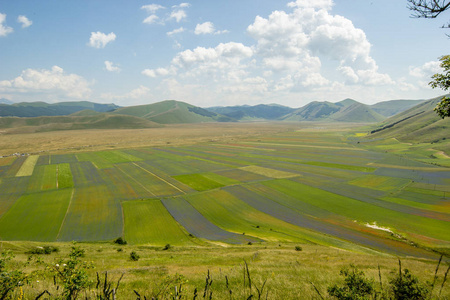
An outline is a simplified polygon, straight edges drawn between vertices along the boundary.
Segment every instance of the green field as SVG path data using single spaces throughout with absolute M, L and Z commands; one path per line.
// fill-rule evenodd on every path
M 450 253 L 450 168 L 422 162 L 429 153 L 420 147 L 411 155 L 402 150 L 411 148 L 390 139 L 371 143 L 357 143 L 362 136 L 345 130 L 318 130 L 299 127 L 299 130 L 226 141 L 215 140 L 191 145 L 103 150 L 0 159 L 0 238 L 4 240 L 79 241 L 107 241 L 122 236 L 130 243 L 160 246 L 167 244 L 183 246 L 234 243 L 259 243 L 282 242 L 325 245 L 361 252 L 381 251 L 399 255 L 435 257 L 429 250 Z M 443 155 L 438 155 L 435 162 L 448 159 Z M 57 211 L 52 216 L 47 209 Z

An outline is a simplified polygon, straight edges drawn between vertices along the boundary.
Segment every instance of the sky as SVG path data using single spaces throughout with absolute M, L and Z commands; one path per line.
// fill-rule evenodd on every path
M 92 0 L 0 0 L 0 97 L 15 102 L 43 101 L 48 103 L 85 100 L 100 103 L 114 103 L 121 106 L 148 104 L 170 99 L 182 101 L 202 107 L 267 104 L 275 103 L 292 107 L 301 107 L 312 101 L 326 101 L 335 102 L 349 98 L 368 104 L 397 99 L 427 99 L 444 94 L 440 89 L 432 90 L 428 85 L 431 75 L 441 71 L 438 58 L 450 52 L 449 30 L 439 28 L 450 19 L 447 12 L 436 19 L 412 19 L 406 0 L 213 0 L 193 0 L 186 2 L 167 0 L 152 1 Z

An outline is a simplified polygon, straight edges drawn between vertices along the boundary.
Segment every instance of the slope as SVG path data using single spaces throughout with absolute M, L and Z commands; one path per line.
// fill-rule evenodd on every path
M 134 116 L 144 118 L 160 124 L 192 123 L 211 122 L 225 122 L 234 121 L 230 117 L 224 116 L 183 102 L 172 100 L 166 100 L 164 101 L 147 105 L 143 105 L 119 108 L 112 113 L 115 114 L 120 114 Z
M 44 102 L 25 102 L 13 104 L 0 104 L 0 117 L 12 116 L 21 117 L 29 117 L 52 116 L 58 116 L 69 115 L 73 113 L 87 109 L 90 109 L 99 112 L 107 112 L 118 108 L 119 106 L 112 104 L 102 104 L 85 101 L 79 101 L 77 102 L 62 102 L 53 104 L 49 104 Z
M 101 113 L 97 115 L 79 116 L 54 116 L 27 118 L 9 117 L 4 117 L 0 118 L 0 129 L 5 129 L 5 133 L 26 133 L 41 132 L 61 130 L 98 129 L 125 129 L 161 127 L 161 125 L 145 119 L 133 116 L 119 115 L 114 115 L 105 113 Z
M 380 102 L 370 106 L 374 111 L 386 117 L 390 117 L 407 110 L 425 101 L 426 100 L 389 100 L 391 101 L 386 101 Z
M 285 106 L 272 104 L 268 105 L 264 104 L 252 106 L 245 105 L 241 106 L 214 107 L 206 108 L 209 111 L 224 115 L 237 120 L 275 120 L 280 118 L 294 111 L 295 109 Z
M 334 122 L 354 122 L 358 123 L 379 122 L 385 118 L 371 109 L 368 105 L 363 104 L 351 99 L 346 99 L 336 103 L 332 103 L 327 101 L 321 102 L 312 102 L 281 118 L 282 120 L 291 121 L 311 121 Z
M 378 127 L 371 131 L 370 138 L 392 138 L 394 137 L 400 140 L 414 142 L 436 142 L 440 140 L 444 140 L 449 137 L 450 127 L 450 118 L 442 119 L 433 111 L 433 109 L 443 96 L 441 96 L 421 103 L 413 107 L 382 122 Z

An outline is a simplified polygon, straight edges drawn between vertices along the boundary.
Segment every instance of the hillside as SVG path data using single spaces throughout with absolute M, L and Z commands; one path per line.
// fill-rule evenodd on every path
M 120 108 L 114 111 L 113 114 L 120 114 L 134 116 L 144 118 L 151 121 L 162 124 L 190 123 L 213 122 L 227 122 L 234 121 L 232 118 L 215 113 L 202 108 L 191 105 L 187 103 L 173 100 L 164 101 L 152 104 L 127 107 Z
M 449 138 L 450 126 L 450 118 L 441 119 L 433 110 L 442 97 L 442 96 L 425 101 L 419 104 L 382 122 L 376 129 L 372 130 L 370 137 L 373 138 L 395 138 L 402 141 L 419 142 L 435 142 Z
M 119 106 L 112 104 L 102 104 L 85 101 L 80 101 L 78 102 L 62 102 L 53 104 L 49 104 L 44 102 L 26 102 L 11 104 L 0 104 L 0 117 L 29 117 L 52 116 L 58 116 L 69 115 L 73 113 L 87 109 L 90 109 L 99 112 L 108 112 L 118 108 Z
M 212 112 L 224 115 L 237 120 L 242 120 L 246 121 L 255 120 L 276 120 L 294 111 L 295 109 L 285 106 L 272 104 L 268 105 L 264 104 L 259 104 L 261 105 L 249 106 L 246 105 L 242 106 L 212 107 L 206 109 Z
M 123 129 L 146 128 L 150 128 L 161 127 L 161 125 L 145 119 L 131 116 L 121 115 L 113 115 L 105 113 L 100 113 L 96 115 L 78 116 L 60 116 L 38 117 L 30 118 L 4 117 L 0 118 L 0 129 L 7 133 L 26 133 L 41 132 L 63 130 L 98 129 Z
M 311 121 L 334 122 L 349 122 L 362 123 L 379 122 L 385 119 L 384 117 L 373 110 L 367 105 L 363 104 L 351 99 L 346 99 L 336 103 L 332 103 L 327 101 L 323 102 L 312 102 L 303 107 L 298 109 L 282 118 L 282 120 L 289 121 Z
M 397 114 L 407 110 L 425 101 L 426 100 L 389 100 L 391 101 L 386 101 L 380 102 L 370 106 L 372 110 L 386 117 L 389 117 Z

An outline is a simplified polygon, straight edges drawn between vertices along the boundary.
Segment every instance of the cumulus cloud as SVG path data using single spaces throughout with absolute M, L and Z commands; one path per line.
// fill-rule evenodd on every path
M 303 86 L 323 85 L 329 82 L 321 74 L 321 57 L 339 62 L 338 70 L 342 76 L 342 80 L 346 83 L 355 83 L 371 85 L 393 84 L 393 80 L 386 74 L 379 73 L 377 64 L 370 55 L 371 45 L 362 29 L 355 28 L 351 21 L 341 16 L 329 14 L 333 4 L 332 0 L 324 0 L 310 1 L 298 0 L 287 5 L 294 9 L 290 13 L 283 11 L 273 11 L 267 19 L 257 15 L 252 25 L 248 26 L 247 31 L 257 42 L 256 50 L 266 67 L 276 72 L 291 72 L 292 78 L 297 78 L 298 83 Z
M 23 15 L 19 15 L 17 19 L 17 23 L 18 22 L 22 24 L 22 28 L 26 28 L 32 25 L 33 22 L 27 18 L 27 17 Z
M 410 66 L 409 69 L 409 75 L 419 78 L 429 78 L 434 74 L 438 73 L 442 70 L 440 66 L 441 63 L 438 61 L 430 61 L 418 67 Z
M 169 36 L 173 36 L 172 35 L 184 32 L 186 30 L 182 27 L 178 28 L 173 30 L 174 31 L 167 32 L 168 37 Z
M 161 9 L 164 9 L 165 7 L 161 5 L 157 4 L 148 4 L 150 5 L 145 5 L 140 8 L 144 10 L 145 10 L 149 13 L 153 14 L 157 11 Z
M 8 26 L 4 25 L 4 23 L 6 20 L 6 14 L 4 14 L 0 13 L 0 36 L 6 36 L 11 33 L 13 32 L 13 28 L 12 28 Z
M 151 24 L 155 23 L 159 21 L 159 17 L 156 15 L 151 15 L 149 16 L 143 20 L 143 23 L 147 24 Z
M 213 23 L 208 21 L 201 24 L 197 24 L 194 32 L 196 35 L 207 34 L 217 34 L 228 33 L 228 30 L 217 31 L 215 28 Z
M 77 99 L 82 99 L 88 97 L 91 93 L 90 85 L 87 80 L 80 76 L 75 74 L 66 74 L 62 68 L 58 66 L 53 66 L 50 70 L 42 69 L 44 70 L 27 69 L 22 71 L 21 75 L 11 80 L 0 81 L 0 92 L 27 94 L 46 94 L 50 96 L 57 97 Z
M 197 24 L 194 32 L 196 35 L 205 34 L 210 34 L 214 33 L 215 29 L 213 23 L 211 22 L 205 22 L 201 24 Z
M 109 61 L 106 61 L 104 62 L 106 70 L 110 72 L 119 72 L 122 70 L 117 66 L 115 66 L 113 62 Z
M 108 34 L 103 33 L 99 31 L 97 32 L 91 32 L 91 36 L 88 45 L 95 48 L 103 48 L 109 43 L 115 40 L 116 39 L 116 35 L 112 32 Z
M 170 15 L 170 19 L 175 19 L 178 23 L 182 20 L 186 18 L 187 16 L 186 12 L 184 10 L 178 9 L 180 10 L 176 10 L 172 11 Z
M 168 75 L 170 71 L 168 69 L 164 68 L 158 68 L 156 69 L 146 69 L 142 71 L 142 74 L 149 77 L 154 78 L 158 77 L 159 76 L 164 76 Z

